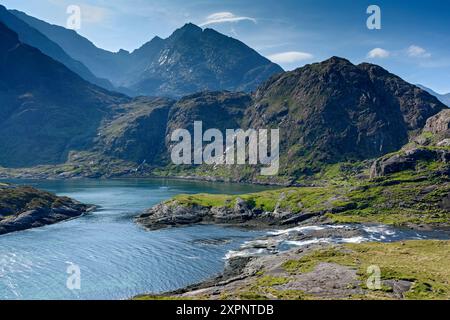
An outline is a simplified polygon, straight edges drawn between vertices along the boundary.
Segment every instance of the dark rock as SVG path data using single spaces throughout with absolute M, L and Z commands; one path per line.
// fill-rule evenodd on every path
M 58 197 L 52 194 L 28 187 L 0 186 L 0 235 L 23 230 L 40 227 L 51 224 L 78 217 L 91 211 L 94 207 L 85 205 L 71 199 L 64 197 Z
M 175 203 L 165 204 L 160 204 L 148 210 L 136 218 L 136 222 L 141 225 L 150 230 L 155 230 L 170 227 L 190 225 L 200 223 L 233 225 L 243 227 L 266 227 L 272 225 L 292 225 L 305 220 L 315 215 L 314 214 L 300 215 L 296 215 L 292 214 L 280 216 L 270 212 L 262 212 L 259 210 L 251 208 L 246 202 L 241 199 L 237 199 L 236 204 L 233 208 L 221 207 L 217 207 L 211 208 L 199 206 L 185 207 Z
M 424 148 L 426 149 L 415 149 L 407 150 L 389 157 L 380 158 L 374 162 L 371 168 L 370 173 L 371 178 L 381 177 L 382 176 L 407 170 L 414 170 L 419 161 L 439 161 L 447 164 L 450 160 L 450 151 L 445 149 L 439 150 L 430 149 Z

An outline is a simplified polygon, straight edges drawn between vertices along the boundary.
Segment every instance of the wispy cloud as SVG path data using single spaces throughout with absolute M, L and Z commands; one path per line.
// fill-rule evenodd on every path
M 430 53 L 425 49 L 419 46 L 415 45 L 411 45 L 407 50 L 407 53 L 409 57 L 420 58 L 427 58 L 431 57 L 431 53 Z
M 256 19 L 250 17 L 242 16 L 238 16 L 230 12 L 218 12 L 213 14 L 212 14 L 207 17 L 205 22 L 201 23 L 200 26 L 202 27 L 215 24 L 230 23 L 238 22 L 243 21 L 250 21 L 254 23 L 256 23 Z
M 376 58 L 382 59 L 384 58 L 388 58 L 391 54 L 389 51 L 381 48 L 376 48 L 368 52 L 367 58 L 375 59 Z
M 105 19 L 109 16 L 110 12 L 109 10 L 103 7 L 90 5 L 82 4 L 80 5 L 81 11 L 81 15 L 83 22 L 90 23 L 94 24 L 104 22 Z
M 269 55 L 268 58 L 269 59 L 274 62 L 277 63 L 281 64 L 286 63 L 293 63 L 308 60 L 310 60 L 315 57 L 312 54 L 304 52 L 294 51 L 288 51 L 290 52 L 285 52 Z

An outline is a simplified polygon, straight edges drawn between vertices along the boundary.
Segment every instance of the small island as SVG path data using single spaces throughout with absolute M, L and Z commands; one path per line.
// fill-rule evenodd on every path
M 17 186 L 8 184 L 0 183 L 0 235 L 23 230 L 40 227 L 79 217 L 91 211 L 93 207 L 78 202 L 66 197 L 60 197 L 48 192 L 25 186 Z

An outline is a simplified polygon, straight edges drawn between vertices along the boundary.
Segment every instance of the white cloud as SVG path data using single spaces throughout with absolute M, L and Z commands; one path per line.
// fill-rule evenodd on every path
M 390 52 L 384 49 L 380 48 L 375 48 L 368 53 L 367 57 L 370 58 L 387 58 L 391 55 Z
M 250 21 L 254 23 L 256 23 L 256 19 L 249 17 L 241 16 L 237 16 L 234 14 L 230 12 L 220 12 L 209 15 L 206 19 L 206 21 L 199 25 L 202 27 L 214 24 L 229 23 L 244 21 Z
M 428 58 L 432 55 L 423 48 L 415 45 L 411 45 L 407 50 L 407 52 L 408 56 L 418 58 Z
M 81 6 L 80 4 L 81 12 L 81 16 L 82 22 L 91 23 L 93 24 L 98 23 L 104 22 L 104 21 L 110 13 L 108 9 L 102 7 L 90 5 L 82 4 Z
M 314 56 L 310 53 L 294 51 L 289 51 L 291 52 L 284 52 L 271 55 L 267 56 L 269 57 L 267 58 L 276 63 L 281 63 L 279 64 L 288 63 L 293 63 L 301 61 L 308 60 L 312 59 Z

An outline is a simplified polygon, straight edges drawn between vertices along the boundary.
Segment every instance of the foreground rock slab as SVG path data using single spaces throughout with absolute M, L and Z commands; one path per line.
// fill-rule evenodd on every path
M 253 300 L 257 299 L 306 300 L 353 299 L 357 300 L 368 299 L 388 299 L 392 300 L 415 299 L 450 299 L 450 276 L 448 266 L 450 262 L 450 241 L 425 241 L 421 240 L 392 243 L 371 243 L 336 245 L 312 245 L 273 255 L 258 257 L 238 258 L 230 260 L 224 274 L 218 278 L 174 292 L 161 295 L 142 295 L 135 299 L 166 299 Z M 375 267 L 381 271 L 379 284 L 372 281 Z

